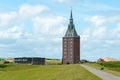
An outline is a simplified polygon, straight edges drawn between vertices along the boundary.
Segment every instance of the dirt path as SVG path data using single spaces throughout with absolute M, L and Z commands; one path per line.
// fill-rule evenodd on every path
M 120 80 L 120 77 L 112 75 L 112 74 L 105 72 L 104 72 L 100 70 L 95 69 L 91 67 L 87 66 L 83 64 L 80 64 L 80 65 L 92 73 L 104 80 Z

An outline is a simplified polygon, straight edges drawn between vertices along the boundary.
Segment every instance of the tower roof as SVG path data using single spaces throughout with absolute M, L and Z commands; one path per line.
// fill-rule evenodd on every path
M 65 35 L 65 37 L 78 37 L 78 35 L 75 29 L 75 27 L 73 23 L 73 20 L 72 11 L 71 9 L 70 18 L 70 22 L 69 22 L 67 31 Z

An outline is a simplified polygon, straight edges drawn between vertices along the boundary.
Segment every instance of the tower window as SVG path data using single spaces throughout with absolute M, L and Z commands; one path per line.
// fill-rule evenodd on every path
M 68 42 L 64 41 L 64 45 L 65 44 Z
M 66 56 L 63 57 L 66 58 Z
M 70 57 L 72 58 L 72 54 Z
M 72 47 L 72 45 L 69 46 Z
M 66 54 L 66 52 L 63 53 Z
M 64 44 L 63 47 L 67 47 L 67 44 Z
M 64 51 L 66 51 L 66 48 L 64 48 Z
M 72 52 L 69 53 L 72 54 Z

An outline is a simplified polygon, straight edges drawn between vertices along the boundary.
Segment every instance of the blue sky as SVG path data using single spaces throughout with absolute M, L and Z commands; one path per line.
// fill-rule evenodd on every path
M 120 4 L 119 6 L 120 2 L 119 0 L 109 0 L 111 1 L 105 0 L 11 0 L 13 1 L 7 0 L 0 0 L 0 57 L 29 57 L 27 56 L 33 57 L 38 56 L 40 57 L 57 58 L 61 59 L 62 55 L 62 38 L 64 35 L 68 26 L 70 14 L 71 6 L 73 11 L 74 22 L 77 32 L 81 37 L 81 59 L 93 60 L 97 60 L 98 58 L 105 57 L 111 57 L 120 60 Z

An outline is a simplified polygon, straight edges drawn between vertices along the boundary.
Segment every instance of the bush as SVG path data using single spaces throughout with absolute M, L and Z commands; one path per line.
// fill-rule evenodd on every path
M 89 62 L 88 60 L 80 60 L 80 63 L 84 63 Z
M 8 66 L 6 65 L 2 64 L 1 63 L 0 68 L 4 68 Z
M 10 62 L 9 61 L 5 61 L 4 64 L 9 64 Z

